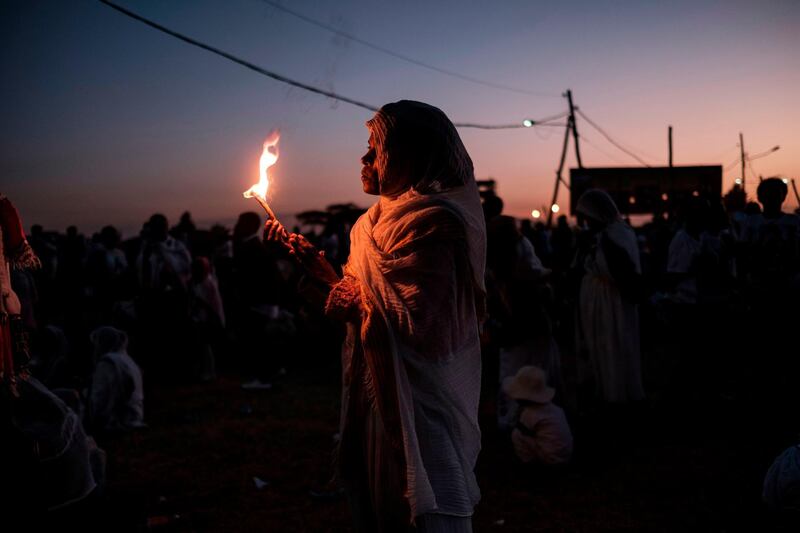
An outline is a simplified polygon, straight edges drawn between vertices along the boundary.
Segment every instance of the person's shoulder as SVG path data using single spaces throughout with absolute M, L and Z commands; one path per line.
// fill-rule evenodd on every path
M 800 227 L 800 218 L 798 215 L 791 213 L 783 213 L 781 217 L 777 221 L 782 225 L 789 226 Z

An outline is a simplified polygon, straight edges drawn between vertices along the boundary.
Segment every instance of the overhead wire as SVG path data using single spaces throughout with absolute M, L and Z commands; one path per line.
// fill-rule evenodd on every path
M 366 40 L 286 7 L 279 3 L 271 0 L 261 0 L 261 2 L 312 25 L 369 48 L 417 66 L 472 83 L 507 91 L 534 96 L 561 97 L 557 94 L 523 89 L 462 74 L 451 70 L 436 66 L 391 50 L 385 47 Z
M 582 118 L 594 128 L 613 145 L 617 148 L 635 159 L 644 166 L 649 167 L 652 166 L 634 153 L 620 144 L 620 143 L 616 141 L 598 125 L 594 122 L 580 109 L 576 109 L 576 112 L 581 115 Z
M 617 163 L 624 164 L 624 162 L 620 160 L 615 156 L 607 152 L 603 149 L 593 142 L 583 134 L 578 134 L 579 138 L 587 144 L 592 147 L 596 150 Z
M 354 106 L 374 112 L 378 110 L 376 106 L 330 91 L 292 79 L 272 71 L 178 32 L 162 25 L 114 3 L 108 0 L 97 0 L 101 3 L 129 17 L 155 29 L 189 44 L 198 47 L 242 66 L 263 75 L 292 86 L 350 104 Z M 492 130 L 525 128 L 530 127 L 520 123 L 509 124 L 454 123 L 455 127 Z M 533 126 L 537 126 L 541 122 L 547 122 L 566 115 L 568 113 L 562 113 L 540 120 L 526 120 Z

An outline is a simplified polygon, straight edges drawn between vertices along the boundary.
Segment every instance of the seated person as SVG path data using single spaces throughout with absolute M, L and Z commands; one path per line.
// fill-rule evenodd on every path
M 125 430 L 143 426 L 143 395 L 142 376 L 139 367 L 127 353 L 127 334 L 113 327 L 101 327 L 92 332 L 90 339 L 94 347 L 94 357 L 95 367 L 89 392 L 89 426 L 94 431 L 104 431 Z
M 525 464 L 557 465 L 566 463 L 570 460 L 573 449 L 573 438 L 563 410 L 551 402 L 556 390 L 546 385 L 546 376 L 544 371 L 534 366 L 524 366 L 515 375 L 504 380 L 503 389 L 508 396 L 518 402 L 520 407 L 519 421 L 512 433 L 512 441 L 517 457 Z

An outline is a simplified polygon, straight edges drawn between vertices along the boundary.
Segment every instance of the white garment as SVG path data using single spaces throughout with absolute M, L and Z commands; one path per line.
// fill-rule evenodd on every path
M 536 275 L 541 275 L 547 273 L 548 271 L 538 257 L 532 244 L 526 237 L 522 236 L 519 240 L 516 246 L 518 261 L 517 270 L 522 269 Z
M 90 409 L 93 423 L 101 429 L 130 429 L 144 426 L 143 418 L 143 389 L 141 372 L 138 366 L 126 352 L 112 352 L 104 355 L 99 359 L 93 375 L 90 396 Z
M 667 268 L 667 273 L 682 274 L 689 276 L 677 283 L 672 298 L 675 302 L 692 304 L 697 303 L 698 290 L 697 286 L 696 263 L 702 251 L 702 244 L 700 239 L 696 239 L 682 229 L 676 233 L 669 245 Z
M 522 410 L 519 420 L 520 424 L 527 430 L 514 429 L 512 433 L 512 442 L 517 456 L 525 463 L 538 463 L 550 465 L 567 463 L 571 457 L 573 449 L 573 437 L 563 409 L 551 403 L 527 406 Z
M 364 339 L 365 350 L 380 350 L 381 359 L 387 358 L 393 367 L 406 464 L 407 495 L 413 516 L 433 512 L 469 517 L 481 495 L 473 472 L 481 444 L 478 417 L 481 371 L 481 358 L 476 301 L 484 293 L 485 225 L 475 182 L 470 180 L 469 184 L 440 193 L 423 195 L 411 190 L 393 199 L 383 197 L 358 220 L 351 233 L 351 254 L 345 271 L 359 282 L 367 314 L 362 331 L 374 320 L 385 320 L 388 338 L 375 339 L 381 346 L 370 346 L 370 339 Z M 415 243 L 428 242 L 428 236 L 448 234 L 445 225 L 458 229 L 460 240 L 441 243 L 441 253 L 435 248 L 415 249 Z M 349 364 L 346 353 L 343 365 L 346 374 Z
M 544 370 L 548 378 L 548 385 L 559 386 L 561 378 L 560 359 L 560 353 L 557 344 L 550 334 L 546 337 L 540 335 L 535 338 L 527 339 L 514 346 L 500 349 L 499 358 L 499 384 L 507 378 L 514 375 L 524 366 L 536 366 Z M 517 402 L 509 398 L 501 387 L 498 392 L 497 421 L 499 430 L 510 430 L 516 421 L 519 410 Z
M 168 235 L 164 241 L 156 243 L 145 242 L 137 260 L 140 283 L 144 284 L 144 255 L 146 247 L 152 246 L 153 250 L 149 257 L 149 264 L 150 274 L 149 287 L 158 289 L 161 285 L 162 278 L 167 270 L 171 271 L 185 289 L 191 276 L 191 256 L 185 245 L 180 241 Z
M 194 299 L 194 302 L 190 309 L 192 321 L 199 324 L 209 324 L 213 321 L 224 327 L 226 322 L 222 298 L 220 294 L 216 277 L 213 273 L 209 273 L 201 282 L 191 284 L 190 289 Z
M 581 284 L 578 311 L 579 315 L 578 346 L 587 353 L 599 396 L 607 402 L 637 401 L 644 398 L 641 377 L 641 364 L 638 310 L 635 304 L 623 299 L 617 284 L 613 279 L 598 235 L 596 244 L 585 259 L 584 266 L 586 272 Z M 637 273 L 641 272 L 637 241 L 633 230 L 621 220 L 608 225 L 603 231 L 612 242 L 626 251 Z

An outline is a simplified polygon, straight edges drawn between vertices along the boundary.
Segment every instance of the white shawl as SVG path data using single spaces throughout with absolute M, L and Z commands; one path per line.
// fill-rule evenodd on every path
M 380 413 L 390 439 L 396 446 L 402 444 L 406 462 L 406 493 L 412 517 L 433 511 L 469 517 L 480 495 L 473 471 L 480 447 L 480 433 L 477 416 L 480 391 L 481 361 L 478 321 L 483 311 L 485 251 L 485 225 L 475 182 L 473 178 L 464 185 L 428 195 L 411 190 L 395 198 L 383 197 L 358 220 L 351 233 L 351 254 L 344 273 L 358 281 L 365 312 L 360 331 L 367 369 L 367 385 Z

